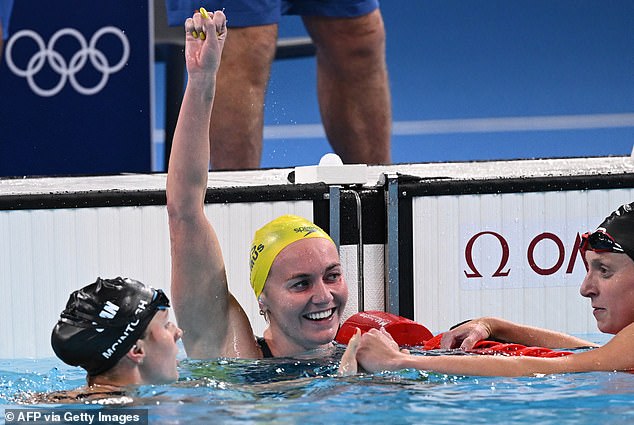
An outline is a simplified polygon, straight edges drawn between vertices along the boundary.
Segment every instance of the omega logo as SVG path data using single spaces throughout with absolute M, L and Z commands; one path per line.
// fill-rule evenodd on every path
M 560 270 L 566 259 L 566 254 L 564 244 L 561 239 L 553 233 L 548 232 L 544 232 L 539 234 L 531 240 L 527 248 L 526 257 L 529 266 L 536 274 L 544 276 L 553 274 Z M 495 237 L 499 243 L 502 251 L 498 267 L 491 277 L 504 277 L 508 276 L 511 270 L 507 266 L 510 255 L 510 251 L 508 242 L 501 234 L 491 231 L 482 231 L 471 237 L 467 243 L 465 249 L 465 258 L 469 271 L 463 270 L 467 278 L 479 278 L 483 277 L 474 263 L 473 254 L 474 245 L 477 240 L 484 235 L 490 235 Z M 558 252 L 557 258 L 554 264 L 550 265 L 539 265 L 535 259 L 535 251 L 538 245 L 546 241 L 549 241 L 555 244 Z M 579 252 L 579 246 L 581 238 L 578 232 L 569 257 L 565 273 L 570 274 L 573 272 L 575 261 Z

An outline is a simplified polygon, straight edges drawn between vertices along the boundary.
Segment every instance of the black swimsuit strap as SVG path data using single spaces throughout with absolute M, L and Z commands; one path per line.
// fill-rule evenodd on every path
M 256 337 L 256 340 L 262 352 L 264 358 L 271 358 L 275 357 L 272 353 L 264 337 Z

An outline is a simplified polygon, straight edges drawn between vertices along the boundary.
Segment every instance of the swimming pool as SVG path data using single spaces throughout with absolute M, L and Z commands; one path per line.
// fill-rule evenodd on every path
M 181 365 L 181 378 L 177 384 L 141 387 L 137 393 L 138 406 L 149 410 L 149 424 L 185 424 L 200 423 L 227 424 L 262 423 L 285 424 L 377 424 L 449 424 L 459 423 L 482 424 L 634 424 L 634 375 L 626 373 L 586 373 L 517 378 L 452 376 L 407 370 L 399 372 L 345 377 L 334 377 L 338 362 L 336 358 L 315 360 L 298 360 L 280 359 L 255 361 L 247 360 L 183 361 Z M 84 384 L 84 374 L 80 369 L 67 367 L 55 359 L 39 360 L 0 360 L 0 406 L 3 410 L 17 407 L 15 397 L 25 391 L 46 391 L 75 388 Z M 594 335 L 590 340 L 603 343 L 607 338 Z

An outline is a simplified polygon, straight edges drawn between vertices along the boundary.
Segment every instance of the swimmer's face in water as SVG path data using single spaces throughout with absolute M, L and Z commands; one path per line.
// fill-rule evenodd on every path
M 333 341 L 338 329 L 342 314 L 348 298 L 348 288 L 343 276 L 343 272 L 338 252 L 335 245 L 329 240 L 322 238 L 313 238 L 294 242 L 286 247 L 277 255 L 271 267 L 261 298 L 261 303 L 268 315 L 273 342 L 272 347 L 281 348 L 291 354 L 318 348 Z
M 616 334 L 629 324 L 634 323 L 634 262 L 627 254 L 608 252 L 597 252 L 588 250 L 585 254 L 588 270 L 580 289 L 581 296 L 590 298 L 598 328 L 605 333 Z
M 173 382 L 177 380 L 179 375 L 177 367 L 178 363 L 176 359 L 178 352 L 178 348 L 177 341 L 182 337 L 182 330 L 169 320 L 169 315 L 168 310 L 164 309 L 157 312 L 148 326 L 145 333 L 145 337 L 138 340 L 133 350 L 138 349 L 142 349 L 145 353 L 143 361 L 139 367 L 144 383 L 149 384 L 160 384 Z

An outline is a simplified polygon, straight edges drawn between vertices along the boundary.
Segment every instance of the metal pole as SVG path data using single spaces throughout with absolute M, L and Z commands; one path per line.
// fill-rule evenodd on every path
M 387 242 L 385 260 L 387 284 L 386 291 L 386 306 L 389 313 L 399 315 L 399 254 L 398 250 L 399 246 L 398 207 L 398 175 L 394 173 L 386 174 L 387 194 L 386 192 L 387 220 Z
M 335 244 L 338 251 L 340 246 L 340 198 L 341 186 L 329 186 L 329 233 Z
M 357 255 L 358 281 L 358 311 L 360 312 L 365 310 L 364 305 L 364 253 L 362 219 L 362 208 L 360 196 L 358 192 L 352 189 L 351 191 L 356 198 L 358 235 Z

